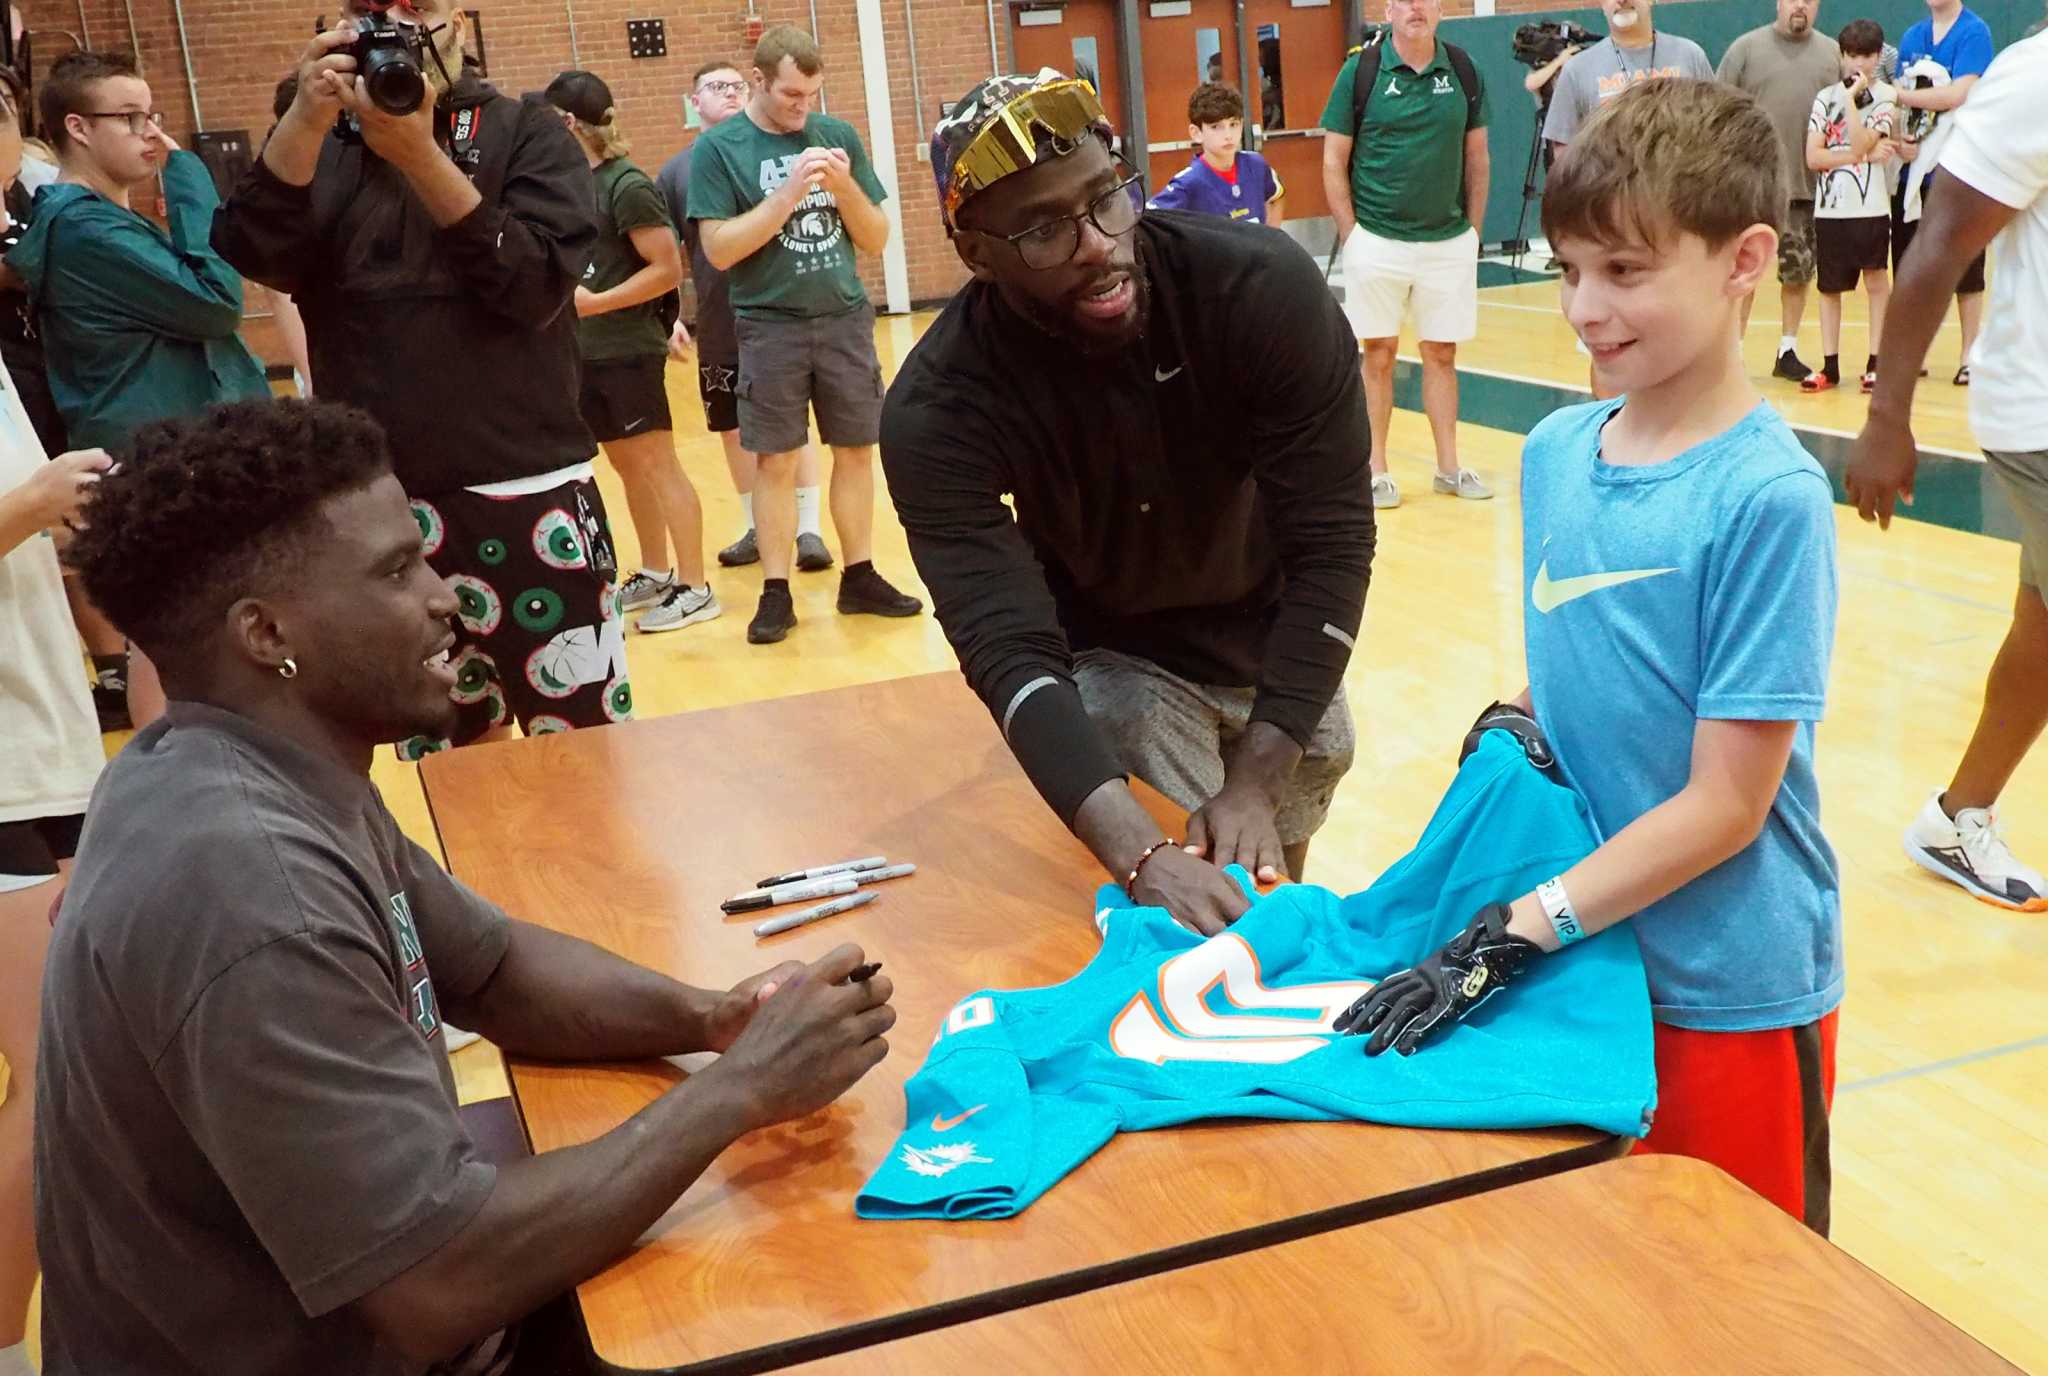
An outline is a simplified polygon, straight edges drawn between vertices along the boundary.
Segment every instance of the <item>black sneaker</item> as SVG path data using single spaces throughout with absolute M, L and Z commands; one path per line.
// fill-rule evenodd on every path
M 770 644 L 782 641 L 797 622 L 791 595 L 785 587 L 768 586 L 764 588 L 757 610 L 748 628 L 747 639 L 752 644 Z
M 837 610 L 843 614 L 869 614 L 897 618 L 916 616 L 924 609 L 921 600 L 898 590 L 871 567 L 843 576 L 837 599 Z
M 835 562 L 834 557 L 820 535 L 803 532 L 797 536 L 795 567 L 801 572 L 818 572 L 831 568 Z
M 1793 350 L 1786 350 L 1779 355 L 1772 375 L 1778 378 L 1796 382 L 1804 382 L 1813 371 L 1801 362 Z
M 717 559 L 722 566 L 735 567 L 750 565 L 757 562 L 759 557 L 756 530 L 751 526 L 740 539 L 718 552 Z

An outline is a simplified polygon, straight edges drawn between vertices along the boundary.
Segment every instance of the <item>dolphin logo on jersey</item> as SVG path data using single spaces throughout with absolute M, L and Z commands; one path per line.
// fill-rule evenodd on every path
M 921 1149 L 905 1144 L 902 1150 L 901 1162 L 915 1174 L 931 1177 L 941 1177 L 966 1164 L 993 1164 L 993 1158 L 980 1155 L 974 1142 L 962 1142 Z

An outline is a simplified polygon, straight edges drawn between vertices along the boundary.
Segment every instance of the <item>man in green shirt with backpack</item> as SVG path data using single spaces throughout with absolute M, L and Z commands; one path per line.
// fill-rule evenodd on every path
M 1487 499 L 1493 493 L 1478 473 L 1459 466 L 1456 454 L 1457 387 L 1455 345 L 1477 333 L 1476 259 L 1490 170 L 1485 91 L 1469 55 L 1437 37 L 1442 0 L 1387 0 L 1388 26 L 1353 53 L 1340 70 L 1324 113 L 1324 182 L 1341 249 L 1347 314 L 1361 342 L 1372 439 L 1371 467 L 1374 506 L 1384 509 L 1400 505 L 1399 489 L 1388 469 L 1387 438 L 1392 409 L 1393 366 L 1403 317 L 1412 302 L 1422 354 L 1424 406 L 1437 450 L 1433 490 L 1465 499 Z

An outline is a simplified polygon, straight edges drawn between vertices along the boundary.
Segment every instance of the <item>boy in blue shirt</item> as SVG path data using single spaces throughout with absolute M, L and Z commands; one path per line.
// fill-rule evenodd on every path
M 1895 275 L 1917 229 L 1926 197 L 1935 194 L 1937 162 L 1952 125 L 1950 114 L 1961 106 L 1994 57 L 1994 41 L 1985 20 L 1957 0 L 1928 0 L 1929 16 L 1908 28 L 1899 45 L 1896 101 L 1903 119 L 1905 164 L 1894 196 L 1892 260 Z M 1969 384 L 1971 355 L 1982 324 L 1986 273 L 1986 256 L 1980 253 L 1970 262 L 1956 290 L 1957 313 L 1961 324 L 1961 358 L 1952 383 L 1963 387 Z
M 1828 1219 L 1827 1114 L 1833 1091 L 1836 1013 L 1843 987 L 1838 871 L 1819 824 L 1813 730 L 1822 713 L 1836 609 L 1835 528 L 1829 481 L 1748 379 L 1736 344 L 1739 304 L 1771 268 L 1784 203 L 1772 124 L 1751 97 L 1711 82 L 1648 82 L 1611 100 L 1557 160 L 1543 204 L 1544 232 L 1563 268 L 1562 305 L 1612 399 L 1557 411 L 1528 436 L 1523 473 L 1526 688 L 1517 703 L 1488 713 L 1521 718 L 1531 752 L 1550 749 L 1591 810 L 1602 844 L 1591 856 L 1528 894 L 1504 893 L 1435 956 L 1380 983 L 1339 1025 L 1406 1052 L 1463 1017 L 1530 961 L 1632 916 L 1648 979 L 1655 1027 L 1658 1109 L 1644 1149 L 1709 1159 L 1823 1233 Z
M 1148 209 L 1186 210 L 1277 225 L 1283 217 L 1284 187 L 1268 163 L 1258 154 L 1240 151 L 1243 138 L 1243 99 L 1234 88 L 1210 81 L 1196 88 L 1189 102 L 1190 137 L 1198 151 L 1196 158 L 1148 202 Z

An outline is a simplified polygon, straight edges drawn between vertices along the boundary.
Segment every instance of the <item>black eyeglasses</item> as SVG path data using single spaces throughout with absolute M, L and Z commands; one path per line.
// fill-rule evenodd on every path
M 146 128 L 162 128 L 163 114 L 153 111 L 115 111 L 111 112 L 79 112 L 87 119 L 116 119 L 126 121 L 131 135 L 141 135 Z
M 727 95 L 745 94 L 749 88 L 744 80 L 721 80 L 719 81 L 708 81 L 697 87 L 701 91 L 707 90 L 716 94 Z
M 1012 235 L 986 235 L 1010 243 L 1027 267 L 1046 271 L 1071 261 L 1080 244 L 1080 221 L 1085 217 L 1106 237 L 1117 238 L 1131 231 L 1141 216 L 1145 200 L 1142 175 L 1134 173 L 1094 199 L 1083 212 L 1049 220 Z

